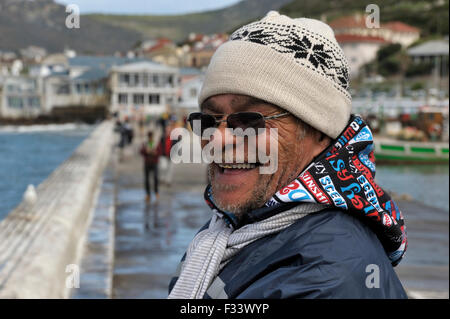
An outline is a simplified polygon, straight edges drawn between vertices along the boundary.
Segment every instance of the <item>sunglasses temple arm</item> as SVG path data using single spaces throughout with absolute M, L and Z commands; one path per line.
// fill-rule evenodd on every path
M 273 119 L 278 118 L 282 116 L 288 115 L 290 113 L 286 112 L 284 113 L 278 114 L 273 116 L 267 117 L 264 118 L 266 119 Z

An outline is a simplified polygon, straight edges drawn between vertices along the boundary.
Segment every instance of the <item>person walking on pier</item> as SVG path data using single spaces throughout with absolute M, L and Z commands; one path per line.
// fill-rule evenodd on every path
M 400 262 L 407 248 L 406 230 L 402 214 L 395 202 L 374 180 L 375 172 L 373 137 L 367 124 L 358 116 L 352 115 L 348 64 L 331 28 L 321 21 L 304 18 L 292 19 L 271 10 L 262 20 L 242 27 L 233 33 L 215 52 L 207 69 L 199 97 L 200 112 L 193 113 L 188 117 L 196 135 L 210 128 L 214 132 L 210 139 L 202 140 L 202 147 L 211 149 L 211 143 L 222 152 L 225 162 L 219 158 L 209 165 L 209 184 L 204 192 L 205 201 L 212 211 L 212 217 L 196 235 L 181 260 L 179 271 L 169 283 L 169 298 L 371 298 L 407 298 L 406 294 L 393 268 Z M 268 150 L 274 139 L 278 150 L 274 154 L 277 166 L 273 173 L 262 173 L 261 169 L 274 164 L 255 161 L 247 146 L 243 147 L 230 129 L 252 129 L 259 145 Z M 276 137 L 260 133 L 263 128 L 277 129 Z M 242 149 L 242 158 L 235 153 Z
M 144 164 L 144 183 L 146 194 L 145 202 L 149 203 L 151 199 L 150 174 L 153 174 L 153 178 L 154 192 L 157 201 L 159 199 L 158 186 L 159 182 L 158 173 L 158 166 L 159 158 L 162 153 L 162 147 L 160 143 L 156 144 L 154 140 L 153 132 L 149 131 L 147 136 L 148 136 L 147 141 L 143 143 L 140 150 L 140 154 L 142 155 Z

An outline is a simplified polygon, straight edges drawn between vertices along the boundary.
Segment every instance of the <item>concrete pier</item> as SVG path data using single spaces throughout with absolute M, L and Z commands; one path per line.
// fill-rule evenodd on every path
M 70 291 L 70 283 L 66 282 L 72 271 L 77 271 L 68 265 L 78 264 L 81 256 L 81 249 L 88 225 L 92 216 L 92 206 L 98 192 L 100 179 L 110 154 L 113 138 L 113 123 L 103 121 L 75 151 L 70 158 L 59 167 L 42 183 L 37 188 L 37 200 L 32 204 L 22 203 L 4 219 L 0 223 L 0 298 L 64 298 L 68 296 Z

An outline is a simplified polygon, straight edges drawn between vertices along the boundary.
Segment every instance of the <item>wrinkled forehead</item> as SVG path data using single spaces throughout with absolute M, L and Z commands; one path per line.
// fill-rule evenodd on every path
M 205 100 L 200 107 L 201 111 L 207 111 L 211 113 L 218 114 L 228 114 L 237 112 L 250 111 L 256 111 L 266 113 L 281 111 L 282 109 L 270 103 L 260 99 L 253 97 L 245 95 L 231 94 L 222 94 L 218 95 L 212 96 Z

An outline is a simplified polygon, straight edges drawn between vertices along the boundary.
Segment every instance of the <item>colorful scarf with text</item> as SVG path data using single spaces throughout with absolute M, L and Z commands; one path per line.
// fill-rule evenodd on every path
M 347 126 L 337 139 L 308 166 L 295 180 L 272 196 L 270 200 L 262 207 L 246 214 L 238 223 L 232 214 L 225 213 L 234 224 L 235 228 L 243 224 L 263 219 L 288 209 L 299 203 L 317 203 L 338 208 L 363 221 L 374 231 L 382 244 L 393 266 L 397 265 L 403 257 L 407 247 L 407 240 L 406 229 L 401 211 L 392 199 L 375 181 L 375 164 L 373 138 L 371 131 L 365 122 L 358 116 L 352 115 Z M 210 184 L 205 191 L 205 200 L 211 208 L 219 210 L 213 202 Z

